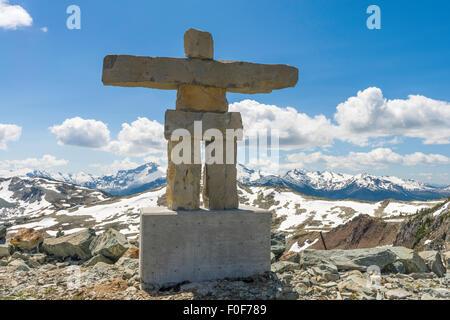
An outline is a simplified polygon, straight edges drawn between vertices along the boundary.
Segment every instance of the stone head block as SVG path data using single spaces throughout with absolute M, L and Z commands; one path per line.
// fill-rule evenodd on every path
M 189 58 L 213 59 L 214 55 L 213 40 L 212 36 L 210 33 L 191 28 L 191 29 L 187 30 L 184 36 L 184 44 L 185 56 Z

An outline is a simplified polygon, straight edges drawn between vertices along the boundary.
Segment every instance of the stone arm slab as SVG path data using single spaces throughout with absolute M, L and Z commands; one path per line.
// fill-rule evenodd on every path
M 197 137 L 198 139 L 202 138 L 206 130 L 211 129 L 217 129 L 224 133 L 226 129 L 243 129 L 241 114 L 237 112 L 218 113 L 212 112 L 195 112 L 172 110 L 166 110 L 165 117 L 164 134 L 166 139 L 169 140 L 173 132 L 177 129 L 186 129 L 189 133 L 191 137 L 195 137 L 196 135 L 201 134 L 201 137 Z M 202 121 L 202 129 L 199 133 L 194 132 L 194 121 Z
M 272 65 L 241 62 L 194 59 L 132 56 L 128 55 L 109 55 L 104 58 L 102 82 L 106 85 L 128 87 L 142 87 L 159 89 L 176 90 L 182 84 L 189 84 L 224 88 L 230 92 L 251 94 L 258 93 L 268 93 L 273 90 L 294 87 L 298 80 L 298 68 L 286 65 Z

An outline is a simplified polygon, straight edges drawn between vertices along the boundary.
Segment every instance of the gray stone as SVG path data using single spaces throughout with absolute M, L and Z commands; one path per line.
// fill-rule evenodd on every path
M 58 238 L 50 238 L 45 240 L 42 246 L 43 251 L 52 256 L 63 259 L 69 257 L 82 260 L 88 259 L 92 257 L 90 249 L 90 245 L 95 238 L 95 231 L 92 229 L 86 229 L 79 232 L 65 236 L 62 236 Z
M 337 267 L 331 264 L 318 264 L 312 268 L 312 270 L 316 275 L 320 276 L 328 281 L 335 281 L 339 279 L 340 277 Z
M 106 263 L 109 264 L 113 264 L 114 262 L 110 259 L 100 254 L 93 257 L 84 263 L 83 266 L 90 267 L 88 266 L 93 266 L 100 262 Z
M 393 263 L 388 265 L 384 268 L 385 270 L 385 271 L 397 274 L 404 274 L 406 271 L 404 264 L 400 261 L 397 261 Z
M 428 268 L 423 259 L 419 255 L 418 253 L 411 249 L 406 248 L 402 247 L 386 247 L 392 252 L 396 255 L 396 261 L 402 262 L 405 268 L 406 273 L 421 272 L 428 272 Z
M 102 255 L 110 259 L 114 262 L 118 260 L 127 250 L 129 245 L 125 236 L 118 231 L 113 229 L 109 229 L 98 236 L 92 241 L 90 245 L 90 249 L 93 255 Z
M 447 270 L 450 269 L 450 251 L 446 251 L 443 255 L 443 258 L 445 262 Z
M 134 270 L 139 268 L 139 259 L 128 258 L 122 257 L 115 264 L 131 270 Z
M 271 234 L 271 252 L 273 252 L 277 259 L 285 252 L 286 248 L 286 236 L 284 232 L 280 231 L 272 231 Z
M 5 225 L 4 227 L 4 225 L 0 223 L 0 241 L 4 240 L 5 237 L 6 239 L 7 229 Z
M 282 273 L 288 271 L 292 271 L 300 268 L 299 264 L 287 261 L 280 261 L 273 263 L 271 266 L 271 271 L 275 273 Z
M 386 266 L 394 262 L 396 258 L 395 254 L 390 251 L 386 248 L 371 248 L 367 249 L 361 249 L 343 250 L 339 249 L 333 250 L 320 250 L 306 249 L 300 253 L 300 263 L 303 268 L 311 267 L 319 264 L 330 265 L 328 264 L 334 265 L 341 271 L 353 270 L 366 271 L 367 267 L 373 265 L 377 265 L 382 269 Z
M 441 258 L 441 256 L 439 252 L 434 250 L 429 250 L 431 251 L 423 251 L 418 253 L 420 257 L 424 260 L 430 271 L 434 272 L 438 277 L 442 277 L 446 274 L 446 269 L 443 264 Z
M 173 211 L 163 208 L 148 208 L 142 209 L 141 219 L 140 272 L 142 289 L 171 283 L 191 282 L 229 278 L 249 277 L 270 270 L 270 234 L 271 214 L 264 210 L 247 207 L 242 207 L 238 210 L 210 211 L 203 210 L 189 211 Z
M 430 290 L 431 294 L 438 297 L 443 298 L 449 299 L 450 297 L 450 290 L 443 288 L 431 288 Z
M 0 244 L 0 258 L 5 257 L 9 257 L 11 253 L 11 246 L 8 244 Z
M 202 193 L 204 208 L 212 210 L 219 210 L 236 209 L 239 205 L 239 201 L 237 191 L 237 170 L 235 164 L 204 164 L 203 182 L 204 180 Z
M 412 293 L 400 288 L 399 289 L 395 289 L 386 291 L 386 295 L 389 299 L 393 299 L 404 300 L 409 297 L 412 296 Z
M 273 90 L 294 87 L 298 81 L 298 69 L 287 65 L 273 65 L 242 62 L 158 57 L 148 57 L 125 55 L 109 55 L 104 58 L 102 80 L 104 85 L 128 87 L 141 87 L 170 90 L 177 90 L 180 85 L 189 84 L 223 88 L 230 92 L 249 94 L 260 93 L 269 93 Z
M 16 259 L 9 262 L 8 267 L 12 267 L 15 271 L 26 271 L 24 272 L 30 271 L 30 267 L 24 261 L 20 259 Z
M 213 59 L 214 55 L 214 45 L 212 35 L 208 32 L 202 31 L 192 28 L 187 30 L 184 36 L 184 44 L 185 56 L 189 58 Z

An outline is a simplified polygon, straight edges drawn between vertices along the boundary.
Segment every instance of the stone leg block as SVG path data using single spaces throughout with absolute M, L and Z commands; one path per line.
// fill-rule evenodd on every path
M 142 208 L 141 215 L 140 256 L 140 274 L 142 289 L 148 289 L 155 285 L 160 286 L 180 283 L 186 281 L 194 282 L 230 278 L 248 277 L 270 271 L 270 236 L 271 214 L 267 211 L 250 207 L 243 207 L 233 210 L 218 210 L 174 211 L 164 208 Z
M 200 208 L 200 191 L 201 169 L 201 164 L 187 163 L 176 164 L 172 161 L 171 152 L 174 147 L 178 142 L 168 141 L 168 155 L 167 182 L 166 195 L 168 207 L 173 210 L 194 210 Z M 191 162 L 194 158 L 194 144 L 192 141 L 192 147 Z
M 232 164 L 212 164 L 210 165 L 205 165 L 203 175 L 203 188 L 202 192 L 203 200 L 203 204 L 207 209 L 214 210 L 237 209 L 239 204 L 238 199 L 236 177 L 237 179 L 237 172 L 236 165 Z

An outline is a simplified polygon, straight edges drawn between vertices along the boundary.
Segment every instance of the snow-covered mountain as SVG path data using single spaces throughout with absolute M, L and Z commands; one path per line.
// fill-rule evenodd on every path
M 166 184 L 166 171 L 154 163 L 148 163 L 131 170 L 119 170 L 115 175 L 96 176 L 82 172 L 77 174 L 57 173 L 53 174 L 48 172 L 36 170 L 26 175 L 29 177 L 42 177 L 50 179 L 69 183 L 82 186 L 93 189 L 98 189 L 109 193 L 112 195 L 129 195 L 137 193 Z
M 253 170 L 238 164 L 238 181 L 244 185 L 257 186 L 276 186 L 287 187 L 304 194 L 332 199 L 353 199 L 371 201 L 378 201 L 386 199 L 393 199 L 405 201 L 439 199 L 450 195 L 450 187 L 444 188 L 433 187 L 413 180 L 405 180 L 397 177 L 387 176 L 380 177 L 367 174 L 350 175 L 326 171 L 320 172 L 310 172 L 296 169 L 288 171 L 283 175 L 266 174 L 259 170 Z M 120 170 L 115 175 L 97 176 L 83 173 L 73 174 L 65 174 L 61 173 L 53 174 L 41 171 L 35 171 L 26 175 L 29 177 L 42 177 L 74 184 L 107 192 L 113 195 L 130 195 L 156 187 L 163 186 L 166 182 L 165 171 L 155 163 L 148 163 L 131 170 Z
M 345 199 L 349 198 L 361 200 L 373 201 L 377 201 L 385 199 L 393 199 L 406 201 L 415 200 L 424 200 L 437 199 L 450 196 L 450 187 L 444 188 L 433 187 L 413 180 L 406 180 L 392 176 L 375 176 L 367 174 L 361 174 L 353 175 L 336 173 L 327 171 L 319 172 L 310 172 L 297 169 L 291 170 L 280 176 L 265 174 L 257 170 L 252 170 L 241 165 L 238 165 L 238 178 L 241 183 L 254 186 L 281 186 L 290 188 L 298 192 L 308 195 L 333 199 Z

